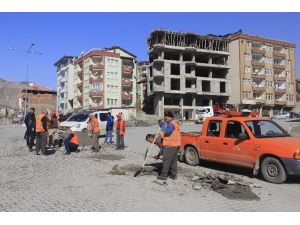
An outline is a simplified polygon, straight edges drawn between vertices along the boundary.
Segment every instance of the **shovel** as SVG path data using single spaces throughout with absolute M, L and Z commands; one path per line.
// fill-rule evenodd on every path
M 160 130 L 160 127 L 157 131 L 153 141 L 151 144 L 149 150 L 148 148 L 145 154 L 146 154 L 146 158 L 145 156 L 144 161 L 141 168 L 135 172 L 133 176 L 136 177 L 140 174 L 145 171 L 145 164 L 149 156 L 149 152 L 150 153 L 155 142 L 158 136 L 158 134 Z

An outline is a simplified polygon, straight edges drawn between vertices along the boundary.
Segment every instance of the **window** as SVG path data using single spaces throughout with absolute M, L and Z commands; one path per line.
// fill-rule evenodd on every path
M 221 121 L 212 121 L 214 120 L 210 121 L 208 127 L 207 132 L 207 136 L 219 137 L 220 135 L 221 125 Z
M 233 138 L 238 139 L 240 134 L 246 134 L 248 135 L 244 127 L 240 122 L 236 121 L 228 121 L 226 129 L 225 137 L 229 138 Z
M 117 105 L 117 99 L 115 99 L 115 105 Z
M 106 113 L 100 113 L 100 121 L 106 121 L 107 119 L 108 114 Z
M 247 79 L 245 78 L 243 79 L 243 83 L 246 87 L 247 86 L 251 85 L 251 79 Z
M 286 77 L 290 77 L 290 72 L 288 71 L 285 72 Z
M 289 136 L 285 131 L 278 126 L 275 122 L 268 120 L 264 120 L 258 121 L 260 120 L 256 120 L 252 121 L 247 121 L 246 123 L 248 127 L 251 131 L 253 135 L 257 138 L 265 138 L 280 137 L 284 137 Z
M 110 103 L 110 99 L 108 97 L 107 101 L 107 105 L 111 104 Z
M 111 99 L 111 101 L 110 105 L 113 105 L 114 103 L 114 99 Z
M 245 73 L 251 73 L 251 67 L 245 67 Z

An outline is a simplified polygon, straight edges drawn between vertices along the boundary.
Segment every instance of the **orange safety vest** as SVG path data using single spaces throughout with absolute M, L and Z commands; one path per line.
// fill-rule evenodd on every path
M 70 133 L 74 134 L 73 138 L 69 141 L 74 144 L 79 145 L 79 139 L 78 135 L 74 132 L 73 131 Z
M 41 113 L 42 114 L 39 114 L 36 118 L 36 132 L 45 132 L 45 131 L 42 124 L 42 119 L 45 115 Z
M 169 135 L 171 136 L 166 136 L 163 134 L 162 133 L 163 138 L 163 142 L 162 145 L 165 146 L 180 146 L 181 144 L 180 128 L 178 124 L 175 120 L 172 120 L 171 122 L 174 126 L 175 128 L 171 134 Z
M 117 123 L 117 130 L 119 130 L 119 134 L 121 135 L 125 135 L 125 122 L 122 118 L 121 120 L 118 120 Z
M 100 130 L 99 123 L 97 118 L 92 119 L 89 123 L 89 130 L 92 131 L 94 133 L 100 132 Z M 92 128 L 93 127 L 94 127 L 93 130 L 91 130 Z

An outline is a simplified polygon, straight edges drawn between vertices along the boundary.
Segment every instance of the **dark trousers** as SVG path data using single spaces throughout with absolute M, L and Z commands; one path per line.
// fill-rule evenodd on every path
M 69 141 L 65 141 L 64 143 L 65 145 L 65 149 L 67 153 L 69 153 L 77 151 L 78 147 L 79 146 Z
M 35 133 L 33 130 L 28 128 L 26 132 L 26 138 L 27 146 L 30 148 L 28 149 L 32 149 L 34 145 Z
M 40 150 L 42 154 L 45 155 L 46 151 L 46 147 L 47 141 L 48 132 L 37 132 L 36 135 L 36 153 L 38 154 Z
M 163 147 L 163 153 L 162 151 L 163 157 L 162 161 L 163 163 L 163 167 L 160 175 L 164 177 L 166 177 L 169 175 L 177 175 L 177 169 L 178 151 L 178 147 L 174 146 L 165 146 L 167 147 Z
M 116 149 L 124 149 L 124 135 L 120 135 L 119 132 L 116 132 Z

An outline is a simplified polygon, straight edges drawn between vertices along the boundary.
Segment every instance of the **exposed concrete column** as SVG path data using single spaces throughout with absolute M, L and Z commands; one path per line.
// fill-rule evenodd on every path
M 160 106 L 161 112 L 160 117 L 163 117 L 164 113 L 164 96 L 162 95 L 160 95 L 161 97 L 160 101 L 161 107 Z
M 209 71 L 209 76 L 211 79 L 213 75 L 212 72 L 212 68 L 210 68 Z
M 191 66 L 191 75 L 194 76 L 195 76 L 195 67 L 193 66 Z
M 186 89 L 185 84 L 185 78 L 183 77 L 181 78 L 180 79 L 180 91 L 185 91 L 185 87 Z
M 160 59 L 164 59 L 164 51 L 162 49 L 160 52 L 160 56 L 159 57 Z
M 179 52 L 179 61 L 182 62 L 183 62 L 183 53 L 181 52 Z
M 209 106 L 213 106 L 213 99 L 209 99 Z
M 197 79 L 196 83 L 197 81 L 197 92 L 202 92 L 202 80 L 201 79 Z
M 193 54 L 192 58 L 192 62 L 195 62 L 195 54 Z
M 180 75 L 185 75 L 185 64 L 184 63 L 180 63 Z
M 214 81 L 216 80 L 210 82 L 211 86 L 211 92 L 216 93 L 220 93 L 220 82 L 218 81 Z
M 183 105 L 183 95 L 180 95 L 180 105 L 179 105 L 181 113 L 181 117 L 184 118 Z
M 196 96 L 193 96 L 192 105 L 194 108 L 196 105 Z

